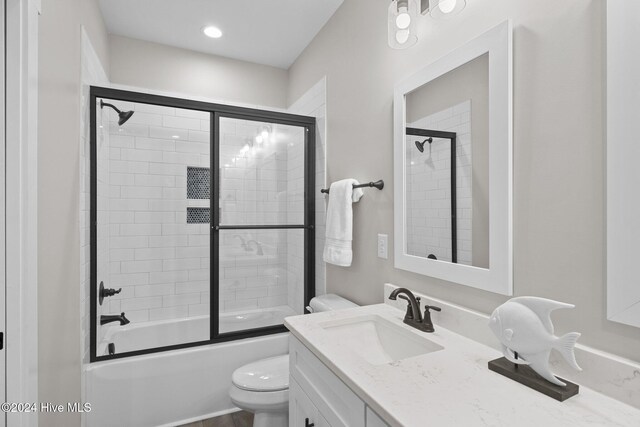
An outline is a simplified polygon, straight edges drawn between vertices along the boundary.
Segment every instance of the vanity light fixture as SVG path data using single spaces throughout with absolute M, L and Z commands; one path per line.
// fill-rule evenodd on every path
M 220 38 L 222 35 L 222 31 L 218 28 L 214 26 L 207 26 L 202 28 L 203 33 L 208 37 L 213 38 Z
M 398 49 L 406 49 L 417 43 L 416 27 L 418 14 L 418 0 L 393 0 L 390 5 L 388 11 L 388 43 L 391 48 Z
M 466 0 L 392 0 L 388 10 L 388 43 L 391 48 L 398 49 L 406 49 L 416 44 L 417 40 L 417 20 L 420 14 L 430 14 L 433 19 L 446 19 L 457 14 L 465 8 L 466 4 Z

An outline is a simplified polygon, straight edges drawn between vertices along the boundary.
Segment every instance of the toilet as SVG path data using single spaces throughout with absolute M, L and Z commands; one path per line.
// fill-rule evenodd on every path
M 241 409 L 254 413 L 254 420 L 253 427 L 288 427 L 289 385 L 289 355 L 282 355 L 257 361 L 238 368 L 232 375 L 232 385 L 229 392 L 232 402 Z M 356 307 L 357 305 L 345 299 L 334 294 L 328 294 L 313 298 L 307 308 L 311 312 L 322 312 Z

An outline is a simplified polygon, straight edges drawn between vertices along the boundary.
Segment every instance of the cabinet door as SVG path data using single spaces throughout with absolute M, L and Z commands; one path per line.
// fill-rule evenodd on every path
M 329 427 L 328 423 L 324 424 L 320 422 L 318 410 L 295 380 L 291 379 L 289 393 L 290 398 L 289 407 L 289 427 Z

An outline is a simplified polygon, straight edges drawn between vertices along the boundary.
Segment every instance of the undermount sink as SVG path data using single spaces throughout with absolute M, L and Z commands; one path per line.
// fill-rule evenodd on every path
M 325 322 L 318 324 L 338 342 L 349 348 L 351 352 L 356 354 L 366 362 L 372 365 L 381 365 L 441 350 L 443 347 L 425 338 L 416 335 L 402 326 L 389 321 L 378 315 L 366 315 L 352 318 Z

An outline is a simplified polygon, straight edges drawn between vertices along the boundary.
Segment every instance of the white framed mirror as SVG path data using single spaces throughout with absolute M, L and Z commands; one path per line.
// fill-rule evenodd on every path
M 640 186 L 640 170 L 635 162 L 640 155 L 638 139 L 640 132 L 640 57 L 636 48 L 640 42 L 640 3 L 636 0 L 607 1 L 607 19 L 606 100 L 607 192 L 607 276 L 607 319 L 640 328 L 640 281 L 636 264 L 638 260 L 637 242 L 640 238 L 640 196 L 637 191 Z
M 396 85 L 394 96 L 394 261 L 397 268 L 505 295 L 512 295 L 512 30 L 510 21 L 506 21 L 422 69 Z

